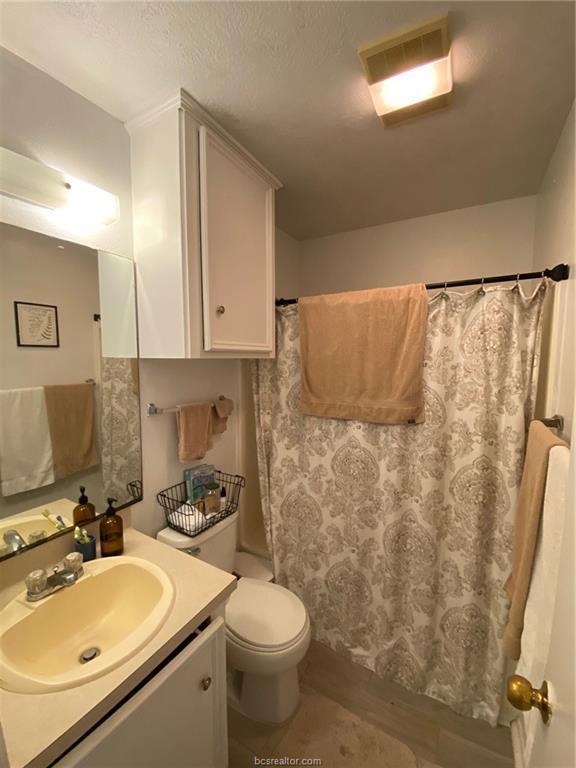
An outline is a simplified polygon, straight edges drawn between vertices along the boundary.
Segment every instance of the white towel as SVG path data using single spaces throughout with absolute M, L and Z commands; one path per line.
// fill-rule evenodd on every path
M 36 387 L 0 391 L 0 486 L 3 497 L 30 490 L 54 483 L 55 479 L 52 452 L 45 397 L 43 387 Z

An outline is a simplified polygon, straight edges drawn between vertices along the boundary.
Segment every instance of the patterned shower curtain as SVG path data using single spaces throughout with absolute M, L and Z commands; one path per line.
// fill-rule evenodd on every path
M 527 423 L 533 414 L 543 304 L 548 286 L 544 281 L 530 297 L 519 286 L 437 294 L 430 300 L 425 363 L 426 421 L 420 425 L 392 426 L 303 416 L 298 409 L 300 380 L 298 311 L 296 305 L 277 310 L 277 359 L 255 361 L 253 371 L 260 481 L 265 525 L 277 581 L 299 595 L 309 610 L 315 639 L 374 671 L 378 676 L 443 701 L 459 713 L 497 724 L 504 671 L 501 639 L 509 605 L 503 587 L 510 569 L 514 505 L 521 475 Z
M 101 427 L 100 432 L 102 473 L 104 489 L 104 498 L 114 497 L 120 505 L 142 495 L 142 475 L 138 364 L 137 358 L 101 358 Z

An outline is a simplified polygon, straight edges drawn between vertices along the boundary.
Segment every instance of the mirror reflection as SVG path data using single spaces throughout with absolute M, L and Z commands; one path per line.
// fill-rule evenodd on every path
M 142 486 L 138 366 L 133 265 L 132 260 L 0 223 L 0 507 L 0 556 L 7 556 L 102 514 L 108 498 L 116 499 L 116 508 L 141 500 Z

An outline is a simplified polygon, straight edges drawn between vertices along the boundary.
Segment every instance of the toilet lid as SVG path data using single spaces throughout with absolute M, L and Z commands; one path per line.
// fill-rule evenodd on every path
M 226 603 L 225 614 L 226 625 L 229 631 L 243 641 L 252 645 L 262 647 L 285 646 L 295 639 L 302 631 L 306 623 L 306 609 L 298 597 L 282 586 L 269 582 L 243 577 L 238 582 L 237 588 Z

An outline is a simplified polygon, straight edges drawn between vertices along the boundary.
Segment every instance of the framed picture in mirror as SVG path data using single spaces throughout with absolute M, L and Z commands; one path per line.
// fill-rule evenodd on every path
M 14 303 L 17 343 L 18 347 L 59 347 L 58 311 L 55 305 L 33 303 L 24 301 L 15 301 Z

